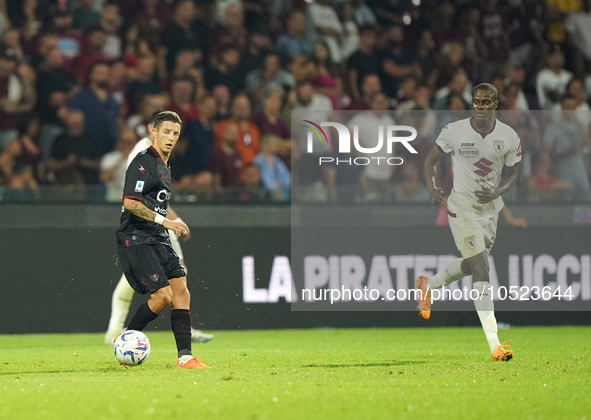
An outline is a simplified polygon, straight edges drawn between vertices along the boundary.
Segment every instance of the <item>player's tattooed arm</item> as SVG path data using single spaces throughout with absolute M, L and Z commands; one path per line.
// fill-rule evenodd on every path
M 137 217 L 145 220 L 153 222 L 155 219 L 156 213 L 149 209 L 142 203 L 139 201 L 125 198 L 124 201 L 124 208 L 132 214 Z

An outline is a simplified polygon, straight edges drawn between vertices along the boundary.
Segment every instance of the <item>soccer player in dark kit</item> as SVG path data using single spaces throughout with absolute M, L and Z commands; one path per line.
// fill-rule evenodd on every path
M 178 351 L 177 368 L 209 368 L 196 357 L 192 357 L 191 337 L 190 294 L 187 288 L 186 274 L 177 254 L 173 250 L 167 229 L 174 231 L 179 236 L 190 233 L 187 224 L 167 219 L 168 205 L 171 195 L 171 172 L 168 162 L 171 153 L 179 138 L 182 122 L 176 113 L 169 111 L 163 111 L 154 118 L 152 131 L 153 135 L 153 146 L 136 156 L 127 169 L 123 195 L 123 207 L 117 237 L 119 259 L 126 277 L 132 288 L 138 293 L 150 295 L 149 301 L 139 307 L 126 329 L 141 331 L 163 311 L 168 305 L 172 304 L 171 323 Z

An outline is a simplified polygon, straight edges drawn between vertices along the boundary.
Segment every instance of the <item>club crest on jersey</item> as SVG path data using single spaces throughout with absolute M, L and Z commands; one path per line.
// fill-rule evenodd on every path
M 144 167 L 140 164 L 139 167 L 139 171 L 144 175 L 145 175 L 145 171 L 146 171 Z
M 464 241 L 466 245 L 469 249 L 474 249 L 475 247 L 475 236 L 474 235 L 464 238 Z
M 142 192 L 143 190 L 144 185 L 144 181 L 137 181 L 136 184 L 135 188 L 135 192 Z
M 505 143 L 504 140 L 494 140 L 493 142 L 493 146 L 494 150 L 498 153 L 500 153 L 503 151 Z

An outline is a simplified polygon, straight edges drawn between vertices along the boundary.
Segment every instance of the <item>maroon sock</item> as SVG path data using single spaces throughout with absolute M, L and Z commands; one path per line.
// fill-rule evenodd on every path
M 178 353 L 178 357 L 181 357 L 185 355 L 192 355 L 191 338 L 191 317 L 190 310 L 186 309 L 175 309 L 171 311 L 171 326 L 175 337 Z
M 137 310 L 136 313 L 130 322 L 127 328 L 129 330 L 133 330 L 142 331 L 146 326 L 150 322 L 157 318 L 158 314 L 154 313 L 149 307 L 147 301 L 145 304 L 140 306 Z

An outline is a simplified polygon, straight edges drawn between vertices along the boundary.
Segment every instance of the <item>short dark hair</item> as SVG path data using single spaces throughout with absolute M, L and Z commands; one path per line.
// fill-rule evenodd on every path
M 498 92 L 495 86 L 489 83 L 482 83 L 478 85 L 473 89 L 472 94 L 473 95 L 478 91 L 487 91 L 493 95 L 494 100 L 498 100 Z
M 153 121 L 153 125 L 157 130 L 163 122 L 168 121 L 175 123 L 177 123 L 182 126 L 182 122 L 178 114 L 172 111 L 163 111 L 159 113 L 158 113 L 154 119 Z

